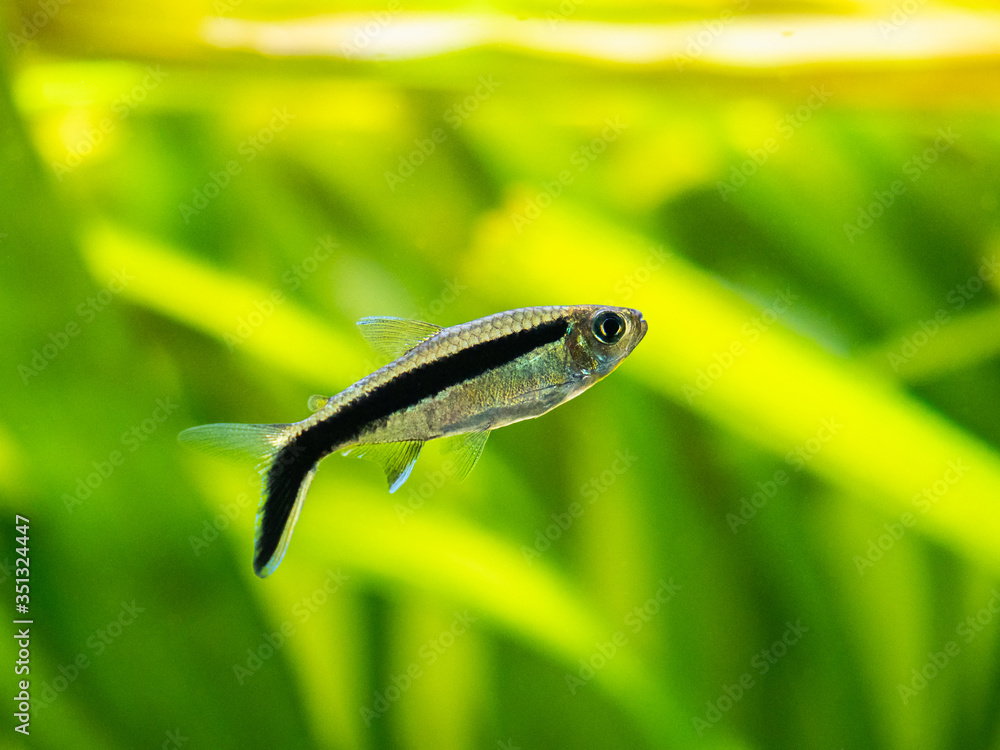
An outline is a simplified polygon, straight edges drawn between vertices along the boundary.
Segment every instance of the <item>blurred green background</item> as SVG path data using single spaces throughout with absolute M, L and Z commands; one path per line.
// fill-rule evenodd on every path
M 33 713 L 27 741 L 5 724 L 3 746 L 42 748 L 1000 748 L 1000 304 L 1000 16 L 977 2 L 515 2 L 496 4 L 263 2 L 239 0 L 194 3 L 4 2 L 0 68 L 0 373 L 0 527 L 4 612 L 13 612 L 15 513 L 30 518 Z M 308 395 L 337 393 L 379 365 L 352 325 L 362 315 L 401 315 L 451 325 L 517 306 L 582 303 L 636 306 L 650 323 L 646 340 L 608 381 L 550 415 L 496 432 L 470 478 L 453 482 L 439 451 L 428 448 L 405 486 L 390 496 L 377 466 L 333 456 L 321 465 L 285 563 L 268 581 L 254 578 L 250 562 L 259 480 L 251 466 L 181 451 L 176 433 L 203 422 L 287 422 L 305 418 Z M 12 649 L 2 667 L 6 697 L 14 695 Z

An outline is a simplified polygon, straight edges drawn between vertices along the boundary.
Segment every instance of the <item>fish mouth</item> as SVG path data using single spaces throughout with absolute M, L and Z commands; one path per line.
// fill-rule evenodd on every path
M 641 313 L 639 313 L 639 320 L 640 332 L 636 343 L 638 343 L 643 339 L 647 332 L 648 327 L 647 323 L 643 317 Z

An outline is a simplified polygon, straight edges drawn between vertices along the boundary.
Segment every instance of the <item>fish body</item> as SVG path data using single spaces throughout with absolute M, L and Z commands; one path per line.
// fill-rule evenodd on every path
M 457 476 L 462 479 L 477 462 L 490 430 L 542 414 L 576 396 L 615 369 L 645 335 L 647 325 L 638 311 L 627 308 L 582 305 L 535 307 L 507 311 L 449 328 L 398 318 L 365 318 L 357 323 L 366 340 L 392 361 L 331 398 L 314 396 L 309 403 L 317 411 L 300 422 L 282 425 L 213 424 L 182 431 L 180 441 L 221 451 L 248 453 L 260 459 L 264 490 L 257 520 L 254 560 L 254 572 L 263 578 L 274 571 L 282 560 L 318 462 L 333 451 L 373 459 L 383 465 L 392 493 L 406 480 L 425 441 L 447 437 L 457 455 Z

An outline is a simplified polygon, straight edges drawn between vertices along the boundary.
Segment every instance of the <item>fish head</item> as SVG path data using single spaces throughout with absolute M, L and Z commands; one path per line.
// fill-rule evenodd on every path
M 611 373 L 634 349 L 646 334 L 647 324 L 640 311 L 631 308 L 591 305 L 575 307 L 567 337 L 567 348 L 571 366 L 582 380 L 593 382 Z

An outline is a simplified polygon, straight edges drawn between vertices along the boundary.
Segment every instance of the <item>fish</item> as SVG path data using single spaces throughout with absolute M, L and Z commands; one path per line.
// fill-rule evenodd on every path
M 454 456 L 455 478 L 461 481 L 477 464 L 491 430 L 539 416 L 582 393 L 617 368 L 645 336 L 648 324 L 637 309 L 596 305 L 528 307 L 503 312 L 446 328 L 431 323 L 395 317 L 364 317 L 356 323 L 364 339 L 389 362 L 335 396 L 312 396 L 307 404 L 313 413 L 301 421 L 284 424 L 209 424 L 185 429 L 178 437 L 183 444 L 213 452 L 247 455 L 257 459 L 263 490 L 255 525 L 253 570 L 261 579 L 273 574 L 283 560 L 319 462 L 332 453 L 371 459 L 383 467 L 391 494 L 407 480 L 425 442 L 443 438 Z

